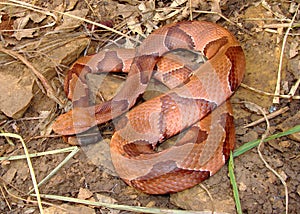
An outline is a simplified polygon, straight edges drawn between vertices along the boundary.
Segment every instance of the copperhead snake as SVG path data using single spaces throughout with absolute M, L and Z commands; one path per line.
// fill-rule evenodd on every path
M 245 56 L 239 43 L 229 31 L 213 23 L 201 21 L 186 21 L 167 25 L 156 30 L 144 40 L 140 46 L 135 49 L 135 56 L 133 60 L 129 50 L 115 50 L 103 51 L 95 55 L 84 57 L 75 62 L 66 77 L 65 90 L 69 98 L 74 100 L 74 92 L 76 88 L 84 87 L 75 100 L 79 103 L 86 103 L 85 96 L 80 94 L 87 93 L 85 78 L 86 74 L 106 71 L 117 72 L 122 70 L 129 71 L 128 76 L 123 86 L 113 99 L 103 103 L 92 106 L 79 105 L 71 111 L 59 116 L 53 127 L 54 131 L 62 135 L 71 135 L 85 131 L 91 127 L 108 121 L 117 116 L 122 115 L 118 123 L 110 144 L 112 160 L 116 170 L 122 179 L 128 184 L 144 192 L 151 194 L 161 194 L 177 192 L 192 187 L 214 174 L 223 166 L 235 144 L 235 134 L 231 106 L 227 100 L 235 91 L 243 79 L 245 68 Z M 176 72 L 180 70 L 179 66 L 164 74 L 155 74 L 161 59 L 165 54 L 178 49 L 185 49 L 203 54 L 207 61 L 193 72 L 176 76 Z M 141 104 L 128 111 L 135 103 L 137 99 L 145 90 L 150 79 L 154 75 L 159 80 L 170 79 L 173 74 L 179 83 L 169 82 L 170 91 Z M 161 151 L 155 151 L 156 147 L 165 140 L 181 132 L 186 129 L 184 136 L 178 138 L 174 146 Z M 173 64 L 168 62 L 160 66 L 167 68 Z

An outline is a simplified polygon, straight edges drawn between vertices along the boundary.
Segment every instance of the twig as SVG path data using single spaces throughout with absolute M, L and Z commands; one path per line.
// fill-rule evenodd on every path
M 289 23 L 277 23 L 275 24 L 265 24 L 261 27 L 264 28 L 285 28 L 290 27 L 292 28 L 299 27 L 300 25 L 299 23 L 293 24 L 292 25 Z
M 15 145 L 9 137 L 5 136 L 6 140 L 7 141 L 9 145 L 14 146 L 15 146 Z M 5 131 L 1 129 L 0 132 L 1 133 L 5 133 Z
M 240 86 L 247 89 L 263 95 L 282 98 L 288 99 L 292 99 L 299 100 L 300 98 L 300 96 L 286 95 L 280 95 L 280 94 L 278 95 L 271 93 L 263 91 L 260 90 L 253 87 L 247 85 L 243 83 L 242 82 Z
M 27 203 L 37 204 L 38 202 L 34 200 L 28 199 L 23 198 L 18 196 L 14 194 L 9 191 L 8 190 L 6 186 L 4 185 L 3 187 L 9 196 L 10 195 L 12 197 L 21 201 L 23 201 Z M 68 211 L 68 210 L 60 206 L 58 206 L 52 203 L 46 202 L 42 202 L 42 204 L 47 205 L 53 207 L 55 207 L 64 211 Z
M 56 166 L 50 173 L 37 184 L 37 187 L 39 187 L 47 181 L 57 173 L 69 160 L 73 158 L 73 156 L 77 154 L 80 150 L 78 147 L 74 147 L 74 150 L 69 154 L 68 155 L 65 159 Z M 33 190 L 35 189 L 32 189 L 26 194 L 30 194 L 35 191 Z
M 215 212 L 215 207 L 214 200 L 211 194 L 207 188 L 201 183 L 200 184 L 201 188 L 204 189 L 204 190 L 208 195 L 211 201 L 212 207 L 212 214 Z
M 192 8 L 192 0 L 190 0 L 188 1 L 189 5 L 189 10 L 190 20 L 194 20 L 193 19 L 192 11 L 193 13 Z
M 32 181 L 36 195 L 37 199 L 37 201 L 40 213 L 42 214 L 44 213 L 43 210 L 41 198 L 39 192 L 38 185 L 37 187 L 37 182 L 35 174 L 29 154 L 25 143 L 22 137 L 19 135 L 11 133 L 0 133 L 0 136 L 7 136 L 13 138 L 19 139 L 20 140 L 23 147 L 29 169 Z
M 262 113 L 266 122 L 267 126 L 267 128 L 260 141 L 257 149 L 259 156 L 267 168 L 274 174 L 279 178 L 284 186 L 285 191 L 286 205 L 286 214 L 288 214 L 288 191 L 286 183 L 282 177 L 270 166 L 264 158 L 260 150 L 262 145 L 267 137 L 269 133 L 270 126 L 269 121 L 265 112 L 261 107 L 253 103 L 251 103 L 253 105 Z M 245 102 L 245 101 L 241 103 L 249 103 L 251 102 Z
M 135 212 L 143 213 L 172 214 L 203 214 L 203 211 L 182 210 L 166 209 L 156 208 L 152 208 L 137 206 L 129 206 L 125 205 L 113 204 L 102 202 L 96 201 L 84 200 L 76 198 L 67 197 L 56 195 L 51 195 L 41 194 L 41 197 L 48 199 L 52 199 L 62 201 L 76 203 L 89 205 L 93 206 L 104 207 L 114 209 L 130 211 Z M 36 196 L 35 194 L 31 194 L 32 196 Z
M 10 211 L 11 209 L 11 207 L 7 199 L 1 186 L 0 187 L 0 191 L 1 189 L 2 196 L 4 199 Z
M 274 12 L 269 4 L 264 0 L 262 0 L 261 3 L 261 4 L 264 8 L 270 12 L 275 16 L 281 20 L 285 20 L 287 18 L 283 15 L 278 13 L 279 12 Z
M 280 91 L 281 77 L 282 68 L 283 58 L 284 51 L 286 44 L 287 38 L 295 20 L 297 13 L 298 15 L 299 3 L 296 9 L 295 13 L 291 21 L 283 39 L 282 47 L 280 55 L 280 59 L 278 69 L 277 78 L 277 82 L 274 94 L 277 95 L 279 95 Z M 274 97 L 273 99 L 273 103 L 276 104 L 280 103 L 279 102 L 279 97 Z
M 279 115 L 280 115 L 289 110 L 289 107 L 285 107 L 281 109 L 280 109 L 277 111 L 271 113 L 266 116 L 268 120 L 269 120 Z M 247 128 L 258 124 L 265 121 L 265 117 L 261 118 L 255 121 L 244 126 L 243 127 L 243 128 Z
M 62 149 L 53 150 L 49 151 L 41 152 L 30 154 L 27 155 L 31 158 L 43 156 L 47 155 L 58 154 L 72 152 L 75 150 L 77 150 L 77 147 L 75 146 L 71 146 L 73 147 L 69 147 Z M 18 155 L 16 156 L 4 157 L 0 157 L 0 161 L 7 160 L 11 161 L 14 160 L 26 159 L 26 155 Z
M 288 94 L 292 96 L 294 96 L 294 95 L 296 92 L 300 84 L 300 79 L 298 79 L 295 84 L 291 87 L 290 92 Z

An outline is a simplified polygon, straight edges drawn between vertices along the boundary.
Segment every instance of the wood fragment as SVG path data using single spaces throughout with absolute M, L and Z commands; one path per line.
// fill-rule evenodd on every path
M 289 106 L 288 108 L 287 106 L 283 108 L 278 110 L 278 111 L 273 112 L 267 115 L 266 116 L 268 120 L 269 118 L 269 120 L 275 117 L 284 113 L 289 110 Z M 245 128 L 246 128 L 257 125 L 258 124 L 265 121 L 265 118 L 263 117 L 255 121 L 244 126 L 242 127 Z

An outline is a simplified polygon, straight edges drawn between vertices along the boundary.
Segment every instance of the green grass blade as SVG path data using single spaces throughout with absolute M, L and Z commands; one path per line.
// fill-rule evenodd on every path
M 259 139 L 247 143 L 243 145 L 234 151 L 233 157 L 236 157 L 250 150 L 255 147 L 260 143 L 260 139 Z M 263 142 L 266 142 L 270 140 L 285 136 L 295 133 L 300 132 L 300 125 L 298 125 L 286 131 L 275 134 L 270 136 L 266 138 Z
M 239 196 L 239 194 L 237 184 L 235 178 L 234 172 L 234 168 L 233 155 L 231 151 L 230 155 L 228 167 L 230 180 L 232 186 L 234 198 L 236 206 L 236 209 L 238 214 L 242 214 L 242 210 L 240 201 Z

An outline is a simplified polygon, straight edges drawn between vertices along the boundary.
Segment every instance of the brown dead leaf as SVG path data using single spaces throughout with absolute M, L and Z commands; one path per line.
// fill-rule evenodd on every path
M 14 21 L 13 28 L 17 30 L 24 29 L 26 25 L 27 25 L 30 18 L 29 14 L 28 16 L 27 14 L 26 16 L 18 18 Z
M 18 118 L 22 116 L 24 112 L 27 108 L 30 103 L 30 102 L 33 97 L 32 91 L 33 81 L 29 83 L 25 83 L 21 81 L 21 79 L 11 75 L 0 73 L 0 109 L 6 116 L 14 118 Z
M 133 17 L 129 17 L 127 23 L 128 27 L 131 31 L 140 35 L 144 36 L 141 25 L 137 19 Z
M 149 0 L 151 1 L 145 1 L 141 3 L 138 5 L 138 9 L 144 13 L 150 12 L 154 12 L 152 11 L 155 10 L 155 1 L 153 0 Z
M 170 6 L 171 7 L 176 7 L 180 6 L 188 1 L 186 0 L 176 0 L 178 1 L 173 1 Z
M 39 23 L 41 22 L 47 17 L 46 14 L 34 12 L 32 10 L 29 15 L 28 15 L 31 20 L 35 23 Z
M 2 179 L 7 183 L 11 183 L 16 174 L 17 170 L 16 168 L 12 167 L 2 176 Z
M 211 11 L 217 13 L 222 14 L 222 12 L 220 6 L 220 0 L 212 0 L 211 3 Z M 212 17 L 212 21 L 216 22 L 217 21 L 221 18 L 219 15 L 215 15 Z
M 30 13 L 26 14 L 24 14 L 24 16 L 18 18 L 14 21 L 13 28 L 16 30 L 18 30 L 11 36 L 14 37 L 18 40 L 20 40 L 23 38 L 32 38 L 38 35 L 36 32 L 37 32 L 37 29 L 35 28 L 26 29 L 26 27 L 28 24 L 28 23 L 30 20 L 34 22 L 35 23 L 39 23 L 43 21 L 47 16 L 45 14 L 34 12 L 31 11 Z
M 122 16 L 123 19 L 125 19 L 131 16 L 136 17 L 137 15 L 138 14 L 134 15 L 136 10 L 136 7 L 134 7 L 130 5 L 122 4 L 118 4 L 117 6 L 117 10 L 119 15 Z
M 90 198 L 94 195 L 93 194 L 90 190 L 84 188 L 80 188 L 77 198 L 80 199 L 81 199 L 85 200 Z
M 70 0 L 66 2 L 68 4 L 66 10 L 68 11 L 73 10 L 76 5 L 78 2 L 78 0 Z
M 97 198 L 99 202 L 106 203 L 108 203 L 113 204 L 117 202 L 117 200 L 111 197 L 106 196 L 101 194 L 96 194 L 96 198 Z
M 211 10 L 212 12 L 221 13 L 220 2 L 220 0 L 212 0 L 211 3 Z
M 55 28 L 55 31 L 65 30 L 64 31 L 68 30 L 73 30 L 81 25 L 84 21 L 77 18 L 72 17 L 70 16 L 75 16 L 81 18 L 85 18 L 88 12 L 88 9 L 82 9 L 80 10 L 76 10 L 68 12 L 67 13 L 63 15 L 63 23 L 59 26 Z
M 32 38 L 36 35 L 33 34 L 38 30 L 34 29 L 25 29 L 17 31 L 11 36 L 14 37 L 18 40 L 20 41 L 23 38 Z
M 94 214 L 96 214 L 95 213 L 94 209 L 86 206 L 78 205 L 80 206 L 74 205 L 63 204 L 59 206 L 55 206 L 47 208 L 44 209 L 44 213 L 47 214 L 64 214 L 77 213 Z
M 293 41 L 290 46 L 289 55 L 289 57 L 290 59 L 296 56 L 297 54 L 298 56 L 299 48 L 299 43 L 297 41 Z

